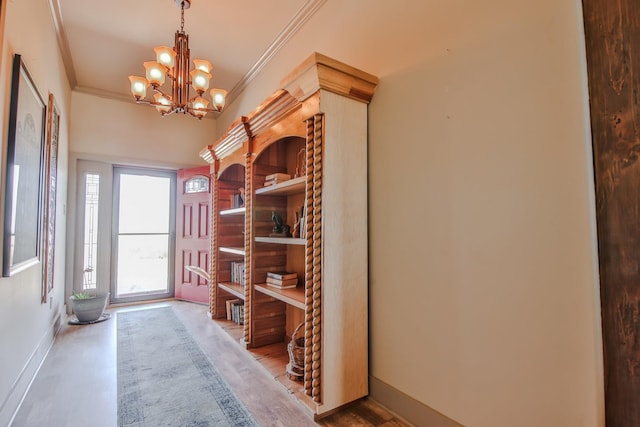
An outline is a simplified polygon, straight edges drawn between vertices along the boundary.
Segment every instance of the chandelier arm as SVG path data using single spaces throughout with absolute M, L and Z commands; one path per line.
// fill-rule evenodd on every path
M 186 112 L 195 117 L 200 119 L 201 117 L 196 116 L 193 112 L 196 111 L 211 113 L 219 113 L 221 110 L 214 108 L 194 108 L 187 105 L 182 109 Z M 157 107 L 155 106 L 160 106 L 165 107 L 169 105 L 158 102 L 142 98 L 139 99 L 134 97 L 135 103 L 142 104 Z M 169 111 L 165 113 L 161 113 L 163 116 L 172 114 L 180 110 L 180 108 L 176 106 L 176 107 Z M 172 104 L 169 106 L 173 106 L 176 104 Z
M 187 105 L 191 103 L 197 99 L 195 98 L 202 97 L 205 91 L 200 91 L 202 92 L 196 92 L 196 94 L 192 97 L 188 99 L 186 103 Z
M 222 111 L 214 108 L 195 108 L 188 106 L 186 108 L 185 106 L 185 111 L 200 111 L 209 113 L 209 112 L 213 113 Z
M 168 105 L 161 103 L 157 102 L 146 99 L 137 99 L 136 97 L 135 101 L 137 104 L 141 104 L 146 105 L 157 107 L 158 106 L 165 107 Z M 169 111 L 165 112 L 160 111 L 161 116 L 165 116 L 170 115 L 175 113 L 180 109 L 176 107 L 177 108 L 173 108 Z
M 162 95 L 164 97 L 168 99 L 170 99 L 172 98 L 168 95 L 158 87 L 155 87 L 154 85 L 153 89 L 154 93 L 158 93 Z
M 205 116 L 199 116 L 194 113 L 195 112 L 217 113 L 221 111 L 220 110 L 208 108 L 195 108 L 189 107 L 184 109 L 184 111 L 188 113 L 192 116 L 200 120 Z
M 161 116 L 166 116 L 171 115 L 179 111 L 177 110 L 179 109 L 175 108 L 167 112 L 161 112 Z
M 136 98 L 134 99 L 136 103 L 141 104 L 153 106 L 161 106 L 166 107 L 171 105 L 164 104 L 156 101 L 149 100 L 144 98 L 141 98 L 139 99 Z

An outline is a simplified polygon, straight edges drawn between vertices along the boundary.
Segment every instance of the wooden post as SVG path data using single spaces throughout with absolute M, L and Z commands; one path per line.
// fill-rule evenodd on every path
M 611 426 L 640 426 L 640 164 L 638 157 L 640 150 L 640 74 L 636 62 L 640 67 L 640 4 L 635 0 L 583 0 L 593 141 L 599 252 L 605 375 L 606 425 Z

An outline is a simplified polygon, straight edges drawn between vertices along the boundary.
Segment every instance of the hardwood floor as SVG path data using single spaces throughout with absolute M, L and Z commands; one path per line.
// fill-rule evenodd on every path
M 370 399 L 363 399 L 317 422 L 313 421 L 310 411 L 300 402 L 296 402 L 298 384 L 289 380 L 284 376 L 278 363 L 266 363 L 266 367 L 257 360 L 267 357 L 282 357 L 283 346 L 271 346 L 247 352 L 236 339 L 240 332 L 234 323 L 209 321 L 206 306 L 178 301 L 108 309 L 113 317 L 105 322 L 84 326 L 64 325 L 25 398 L 12 424 L 13 427 L 38 427 L 45 426 L 68 427 L 117 427 L 116 313 L 127 310 L 145 309 L 162 305 L 170 305 L 237 395 L 261 426 L 287 427 L 322 426 L 403 426 L 407 425 Z

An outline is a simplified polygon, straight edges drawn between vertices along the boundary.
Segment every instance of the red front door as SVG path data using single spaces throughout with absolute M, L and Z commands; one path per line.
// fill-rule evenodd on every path
M 184 300 L 209 304 L 208 280 L 186 268 L 189 266 L 199 267 L 208 273 L 209 270 L 210 242 L 211 191 L 209 165 L 196 168 L 179 170 L 177 174 L 176 244 L 175 297 Z

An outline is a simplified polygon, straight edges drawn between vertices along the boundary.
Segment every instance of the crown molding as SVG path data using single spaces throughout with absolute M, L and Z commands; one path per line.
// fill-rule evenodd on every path
M 107 99 L 122 101 L 131 103 L 135 103 L 135 101 L 131 95 L 127 95 L 117 92 L 110 91 L 91 87 L 76 85 L 73 90 L 77 92 L 91 95 Z
M 286 44 L 328 0 L 308 0 L 294 16 L 245 75 L 237 82 L 227 95 L 227 104 L 232 103 L 239 95 L 259 74 L 262 70 Z M 59 0 L 49 0 L 50 9 L 64 65 L 71 89 L 83 93 L 94 95 L 103 98 L 134 102 L 129 95 L 88 87 L 78 86 L 77 79 L 68 41 L 64 27 L 63 19 L 60 9 Z
M 285 27 L 277 36 L 257 61 L 229 92 L 228 98 L 230 103 L 248 86 L 250 82 L 256 78 L 262 70 L 271 60 L 286 44 L 326 2 L 328 0 L 308 0 Z
M 49 6 L 52 17 L 52 21 L 56 32 L 56 37 L 61 54 L 63 63 L 71 89 L 75 89 L 77 85 L 77 77 L 75 71 L 67 37 L 66 34 L 60 8 L 59 0 L 49 0 Z

